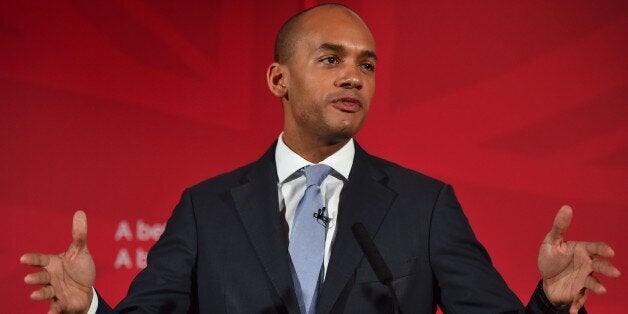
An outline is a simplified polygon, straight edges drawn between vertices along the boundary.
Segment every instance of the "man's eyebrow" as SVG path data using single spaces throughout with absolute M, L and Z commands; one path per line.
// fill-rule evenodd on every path
M 374 59 L 376 61 L 378 59 L 376 53 L 374 51 L 368 50 L 362 51 L 360 55 L 368 58 Z
M 337 53 L 344 53 L 346 50 L 344 46 L 338 44 L 328 43 L 324 43 L 319 46 L 318 50 L 326 50 L 331 51 Z
M 346 52 L 346 48 L 343 46 L 338 44 L 328 43 L 324 43 L 319 46 L 318 50 L 326 50 L 331 51 L 338 54 L 343 54 Z M 365 57 L 377 60 L 377 56 L 375 52 L 370 50 L 365 50 L 360 53 L 360 57 Z

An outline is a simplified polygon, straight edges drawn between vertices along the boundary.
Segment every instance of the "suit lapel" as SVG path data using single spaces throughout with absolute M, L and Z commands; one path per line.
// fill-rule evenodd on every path
M 251 243 L 277 293 L 283 301 L 290 313 L 298 313 L 299 309 L 293 285 L 290 269 L 290 260 L 286 242 L 284 238 L 284 229 L 279 211 L 277 192 L 277 175 L 274 158 L 275 146 L 274 144 L 260 160 L 256 162 L 243 180 L 243 184 L 231 190 L 235 205 Z
M 343 190 L 339 206 L 340 210 L 339 214 L 336 237 L 333 246 L 325 281 L 318 300 L 317 313 L 329 313 L 342 291 L 354 273 L 363 256 L 362 252 L 352 234 L 351 227 L 355 222 L 362 222 L 371 235 L 375 235 L 395 197 L 396 193 L 385 186 L 386 175 L 381 170 L 374 168 L 371 162 L 372 157 L 368 155 L 356 144 L 356 153 L 349 179 Z

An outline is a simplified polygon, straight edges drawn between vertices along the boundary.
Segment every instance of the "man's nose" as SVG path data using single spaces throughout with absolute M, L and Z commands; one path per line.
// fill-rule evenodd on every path
M 360 90 L 363 84 L 361 74 L 359 68 L 354 66 L 347 66 L 345 70 L 341 74 L 336 81 L 335 86 L 343 88 L 350 89 L 354 88 Z

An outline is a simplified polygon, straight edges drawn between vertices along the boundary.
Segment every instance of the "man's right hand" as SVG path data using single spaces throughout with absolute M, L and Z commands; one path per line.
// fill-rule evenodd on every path
M 88 250 L 86 241 L 87 235 L 87 223 L 86 214 L 82 211 L 77 211 L 73 216 L 72 234 L 73 240 L 66 252 L 58 254 L 29 253 L 21 256 L 20 263 L 27 265 L 41 267 L 41 271 L 28 274 L 23 280 L 28 284 L 42 287 L 30 295 L 31 300 L 40 301 L 51 300 L 49 313 L 86 313 L 92 300 L 92 288 L 95 278 L 95 265 L 91 255 Z

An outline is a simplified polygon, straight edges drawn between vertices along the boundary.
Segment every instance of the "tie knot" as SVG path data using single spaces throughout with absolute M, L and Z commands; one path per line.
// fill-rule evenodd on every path
M 314 185 L 319 186 L 327 176 L 331 173 L 332 169 L 330 166 L 322 164 L 313 165 L 307 166 L 301 169 L 301 172 L 303 172 L 306 178 L 306 185 L 309 186 Z

